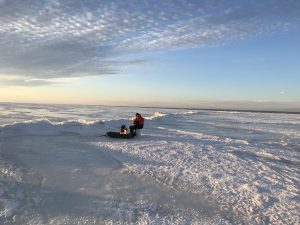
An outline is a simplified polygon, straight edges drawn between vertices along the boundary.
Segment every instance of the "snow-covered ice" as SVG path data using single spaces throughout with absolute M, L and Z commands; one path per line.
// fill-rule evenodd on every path
M 17 104 L 0 103 L 0 224 L 295 224 L 299 224 L 300 200 L 300 114 L 280 114 L 197 111 L 166 109 L 143 109 L 120 107 Z M 111 139 L 101 135 L 110 130 L 118 130 L 121 124 L 129 124 L 134 112 L 139 112 L 147 119 L 141 137 L 128 140 Z

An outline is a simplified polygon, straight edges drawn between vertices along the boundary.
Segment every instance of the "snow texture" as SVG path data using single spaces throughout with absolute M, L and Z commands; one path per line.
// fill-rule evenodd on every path
M 0 224 L 7 224 L 299 224 L 300 150 L 300 115 L 290 114 L 239 113 L 221 112 L 176 110 L 139 109 L 104 107 L 29 105 L 0 104 L 2 123 L 0 130 Z M 140 137 L 128 140 L 111 139 L 102 135 L 111 130 L 117 131 L 121 124 L 130 125 L 131 116 L 138 110 L 147 121 Z

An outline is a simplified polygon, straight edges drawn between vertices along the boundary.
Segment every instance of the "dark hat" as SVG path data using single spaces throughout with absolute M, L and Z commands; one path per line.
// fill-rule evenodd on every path
M 138 113 L 136 113 L 136 116 L 141 115 Z

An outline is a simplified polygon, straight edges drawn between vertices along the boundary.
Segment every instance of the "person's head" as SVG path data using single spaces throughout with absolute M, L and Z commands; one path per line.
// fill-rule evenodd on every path
M 134 115 L 138 116 L 141 114 L 137 113 Z

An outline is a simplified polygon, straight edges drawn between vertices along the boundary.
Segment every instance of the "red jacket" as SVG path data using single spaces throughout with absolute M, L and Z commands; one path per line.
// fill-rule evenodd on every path
M 141 115 L 137 115 L 135 119 L 133 120 L 133 124 L 136 125 L 137 124 L 144 125 L 144 119 Z

